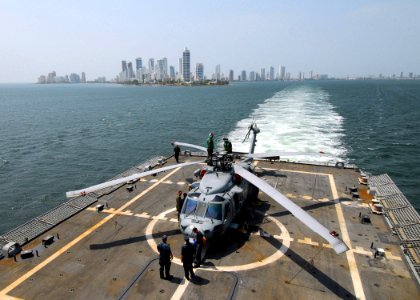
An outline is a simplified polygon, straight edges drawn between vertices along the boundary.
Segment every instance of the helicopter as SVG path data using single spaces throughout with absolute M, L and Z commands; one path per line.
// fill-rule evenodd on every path
M 316 233 L 328 241 L 338 255 L 348 250 L 347 246 L 337 235 L 330 231 L 304 210 L 266 182 L 254 174 L 255 167 L 252 163 L 254 158 L 270 158 L 280 155 L 293 155 L 298 154 L 290 152 L 284 153 L 258 154 L 254 153 L 257 135 L 260 131 L 254 121 L 249 128 L 246 139 L 252 131 L 249 153 L 239 157 L 244 157 L 238 162 L 234 162 L 238 155 L 224 152 L 217 152 L 203 161 L 182 163 L 151 170 L 99 184 L 80 190 L 67 192 L 65 196 L 70 197 L 84 195 L 108 187 L 156 174 L 176 168 L 205 163 L 204 167 L 195 171 L 194 175 L 200 179 L 191 184 L 191 188 L 184 202 L 180 213 L 179 224 L 181 232 L 186 236 L 194 237 L 193 229 L 196 228 L 203 233 L 207 240 L 212 239 L 223 234 L 230 226 L 232 222 L 242 209 L 247 199 L 256 199 L 260 190 L 266 194 L 289 211 L 298 219 Z M 174 142 L 175 145 L 194 148 L 206 152 L 206 148 L 196 145 L 180 142 Z

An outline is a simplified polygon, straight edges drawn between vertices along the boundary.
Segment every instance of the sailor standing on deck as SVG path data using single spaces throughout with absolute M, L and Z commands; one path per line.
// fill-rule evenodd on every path
M 207 146 L 208 158 L 211 158 L 213 153 L 214 147 L 214 143 L 213 139 L 214 135 L 213 133 L 210 133 L 208 138 L 207 141 Z
M 158 243 L 157 249 L 159 253 L 160 274 L 160 278 L 169 280 L 173 278 L 173 277 L 170 273 L 171 259 L 172 261 L 173 257 L 170 246 L 167 242 L 167 236 L 163 234 L 162 238 L 162 242 Z M 164 277 L 164 273 L 165 271 L 165 275 Z
M 181 150 L 180 149 L 179 145 L 175 145 L 174 150 L 174 156 L 177 163 L 179 163 L 179 155 Z
M 200 267 L 201 263 L 202 250 L 204 242 L 204 237 L 202 233 L 195 227 L 193 228 L 193 232 L 196 236 L 196 246 L 195 261 L 194 268 Z
M 185 244 L 182 246 L 181 251 L 181 260 L 183 264 L 184 271 L 186 280 L 189 280 L 195 277 L 193 270 L 194 250 L 194 246 L 190 243 L 188 235 L 184 237 Z
M 180 214 L 183 204 L 182 192 L 183 191 L 179 190 L 177 195 L 176 202 L 176 208 L 178 216 L 178 221 L 180 217 Z

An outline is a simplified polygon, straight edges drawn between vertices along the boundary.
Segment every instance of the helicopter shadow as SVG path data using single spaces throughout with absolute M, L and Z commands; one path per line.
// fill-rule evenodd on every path
M 352 293 L 332 278 L 315 266 L 313 261 L 308 261 L 290 248 L 289 247 L 285 255 L 290 259 L 303 270 L 305 271 L 317 280 L 340 299 L 357 299 Z M 275 249 L 279 249 L 282 243 L 278 240 L 272 237 L 263 237 L 263 239 L 273 246 Z M 293 278 L 284 282 L 287 284 L 294 284 L 293 281 L 295 277 L 291 277 Z
M 303 210 L 311 212 L 311 210 L 312 210 L 333 205 L 337 204 L 333 201 L 328 201 L 330 202 L 320 202 L 316 203 L 301 207 Z M 270 214 L 270 216 L 275 217 L 280 217 L 288 215 L 292 215 L 291 211 L 285 210 L 280 212 Z
M 258 171 L 258 175 L 261 177 L 268 176 L 284 178 L 286 178 L 289 176 L 279 173 L 279 171 L 273 170 L 269 170 L 261 169 Z

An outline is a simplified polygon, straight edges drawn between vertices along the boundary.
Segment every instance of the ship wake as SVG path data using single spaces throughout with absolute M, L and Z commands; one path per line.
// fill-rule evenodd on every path
M 331 160 L 338 160 L 345 161 L 347 151 L 342 141 L 344 136 L 343 123 L 343 117 L 339 115 L 328 101 L 330 95 L 319 87 L 307 85 L 300 86 L 290 86 L 276 93 L 257 107 L 248 117 L 238 122 L 235 129 L 228 135 L 232 142 L 234 151 L 240 151 L 247 152 L 249 147 L 247 143 L 243 143 L 244 133 L 254 119 L 261 130 L 255 152 L 285 151 L 310 152 L 315 155 L 305 156 L 287 157 L 292 161 L 325 162 Z M 324 152 L 329 155 L 321 155 L 320 152 Z

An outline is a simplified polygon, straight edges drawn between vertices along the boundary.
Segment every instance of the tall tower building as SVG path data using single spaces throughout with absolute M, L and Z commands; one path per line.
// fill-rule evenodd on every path
M 128 65 L 128 77 L 130 78 L 134 78 L 135 76 L 135 74 L 133 70 L 133 66 L 132 62 L 129 62 Z
M 162 60 L 162 71 L 164 79 L 168 77 L 168 62 L 166 57 L 165 56 Z
M 271 81 L 275 79 L 275 71 L 274 67 L 271 66 L 270 69 L 269 78 Z
M 175 80 L 175 70 L 174 66 L 170 66 L 169 69 L 169 76 L 171 80 Z
M 202 63 L 197 63 L 196 66 L 196 80 L 201 81 L 204 79 L 204 67 Z
M 143 66 L 142 61 L 142 57 L 141 59 L 140 57 L 136 59 L 136 70 L 138 70 L 142 68 Z
M 285 66 L 281 66 L 280 69 L 280 78 L 281 80 L 285 80 L 286 69 Z
M 221 67 L 219 63 L 217 66 L 216 64 L 216 74 L 215 72 L 216 76 L 216 80 L 220 80 L 221 78 Z
M 235 71 L 231 70 L 229 72 L 229 81 L 234 81 L 234 72 Z
M 125 72 L 127 71 L 127 64 L 125 60 L 123 60 L 122 63 L 122 71 Z
M 179 58 L 179 71 L 178 75 L 179 73 L 179 77 L 182 81 L 182 76 L 183 72 L 182 69 L 183 65 L 182 58 Z
M 149 73 L 153 73 L 155 70 L 155 63 L 153 58 L 150 58 L 148 62 L 148 65 Z
M 241 79 L 242 81 L 246 81 L 247 79 L 247 75 L 245 70 L 244 69 L 241 73 Z
M 265 68 L 261 68 L 261 80 L 264 81 L 266 80 L 266 77 Z
M 253 71 L 252 70 L 249 74 L 249 80 L 251 81 L 255 81 L 256 77 L 255 79 L 255 72 Z
M 86 83 L 86 77 L 85 72 L 82 72 L 81 75 L 81 83 Z
M 190 75 L 190 52 L 186 47 L 185 50 L 183 52 L 182 65 L 182 69 L 183 81 L 188 82 L 192 81 L 191 80 Z
M 124 59 L 122 62 L 122 71 L 120 73 L 119 80 L 122 82 L 126 81 L 128 78 L 128 72 L 127 63 Z

